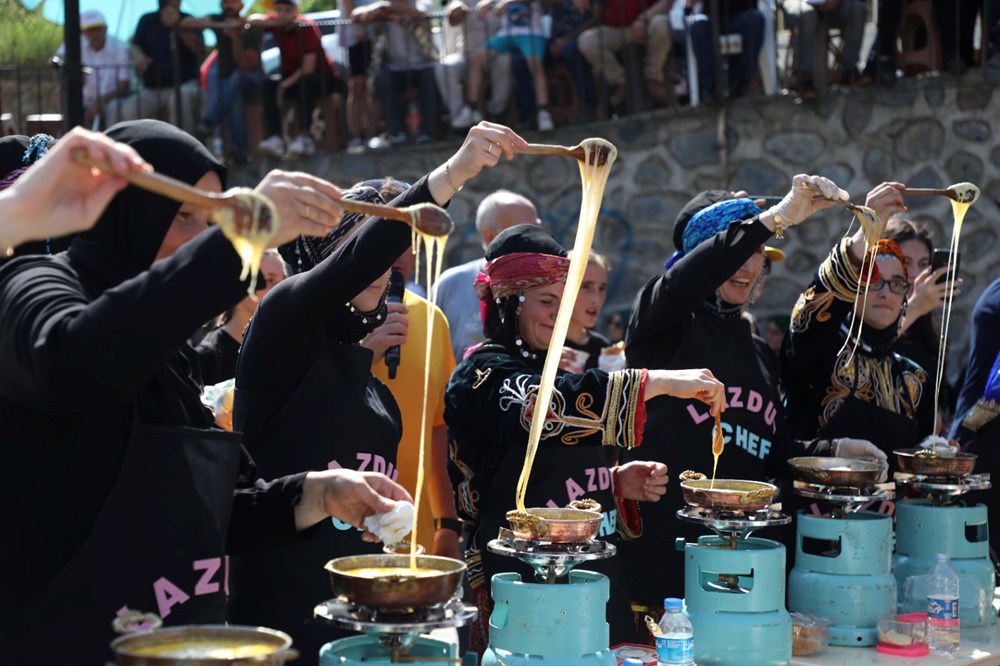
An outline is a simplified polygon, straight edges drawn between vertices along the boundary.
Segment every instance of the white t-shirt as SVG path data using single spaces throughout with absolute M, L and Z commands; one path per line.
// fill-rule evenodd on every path
M 544 11 L 540 3 L 536 1 L 529 2 L 512 2 L 506 6 L 501 17 L 501 26 L 498 34 L 502 36 L 529 35 L 544 36 L 543 19 Z
M 113 91 L 118 88 L 120 82 L 130 82 L 133 66 L 127 44 L 108 34 L 103 48 L 99 51 L 94 51 L 85 37 L 81 39 L 81 60 L 84 66 L 94 71 L 85 75 L 83 93 L 84 99 L 88 102 Z M 56 55 L 61 58 L 65 58 L 65 45 L 61 45 Z
M 481 318 L 479 300 L 473 287 L 477 274 L 485 268 L 485 260 L 479 258 L 444 271 L 437 282 L 437 305 L 444 313 L 449 323 L 451 340 L 456 363 L 461 361 L 467 348 L 485 340 Z

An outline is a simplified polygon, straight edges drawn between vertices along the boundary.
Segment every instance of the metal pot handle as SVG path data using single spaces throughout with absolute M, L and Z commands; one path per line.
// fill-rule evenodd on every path
M 147 613 L 136 610 L 127 610 L 113 620 L 111 624 L 112 628 L 115 633 L 123 635 L 148 632 L 162 627 L 163 621 L 156 613 Z

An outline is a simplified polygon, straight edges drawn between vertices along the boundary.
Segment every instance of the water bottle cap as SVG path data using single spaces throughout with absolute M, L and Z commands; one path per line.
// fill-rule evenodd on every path
M 937 553 L 935 557 L 936 562 L 948 562 L 950 559 L 949 555 L 944 553 Z
M 675 598 L 664 598 L 664 609 L 670 611 L 679 611 L 683 608 L 683 603 L 681 599 Z
M 639 659 L 635 658 L 626 658 L 623 662 L 623 666 L 643 666 L 643 662 Z

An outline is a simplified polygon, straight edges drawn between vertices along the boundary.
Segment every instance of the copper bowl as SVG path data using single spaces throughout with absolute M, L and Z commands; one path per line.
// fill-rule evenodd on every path
M 292 640 L 287 634 L 268 628 L 230 625 L 190 625 L 158 629 L 151 631 L 128 634 L 115 639 L 110 645 L 119 666 L 230 666 L 237 665 L 275 666 L 297 658 L 299 653 L 291 648 Z M 232 650 L 234 656 L 208 656 L 213 648 L 220 650 Z M 242 651 L 254 656 L 236 656 Z
M 523 520 L 516 516 L 517 512 L 508 512 L 507 518 L 511 525 L 511 530 L 516 538 L 554 543 L 573 543 L 593 540 L 597 537 L 603 517 L 599 509 L 595 510 L 571 508 L 557 508 L 541 507 L 526 509 L 531 518 Z
M 874 461 L 831 457 L 795 457 L 787 461 L 794 471 L 796 480 L 828 486 L 860 488 L 869 488 L 877 484 L 884 465 Z
M 976 462 L 976 454 L 957 452 L 952 455 L 941 455 L 927 449 L 904 449 L 894 451 L 899 469 L 904 472 L 921 475 L 934 476 L 965 477 L 972 473 Z
M 756 511 L 771 505 L 778 489 L 774 485 L 762 482 L 725 479 L 717 479 L 713 482 L 709 479 L 690 479 L 680 482 L 683 498 L 689 505 L 716 510 L 733 511 Z
M 326 564 L 325 568 L 329 573 L 334 594 L 351 602 L 372 608 L 389 609 L 407 609 L 439 605 L 452 599 L 459 588 L 466 566 L 464 562 L 446 557 L 421 555 L 416 557 L 416 565 L 423 575 L 414 575 L 410 570 L 410 555 L 401 555 L 382 554 L 349 556 L 333 559 Z M 364 568 L 399 569 L 394 572 L 372 577 L 358 576 L 357 571 Z

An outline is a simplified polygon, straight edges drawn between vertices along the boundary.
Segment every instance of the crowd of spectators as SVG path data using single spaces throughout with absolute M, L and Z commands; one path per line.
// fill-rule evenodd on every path
M 430 0 L 354 0 L 317 20 L 300 12 L 297 0 L 274 0 L 272 12 L 245 16 L 242 0 L 222 0 L 219 13 L 194 18 L 180 11 L 180 0 L 159 0 L 159 8 L 141 17 L 129 45 L 109 35 L 104 17 L 93 9 L 81 13 L 85 124 L 96 129 L 127 119 L 159 116 L 207 141 L 219 136 L 229 159 L 244 160 L 255 151 L 276 156 L 311 154 L 324 131 L 333 138 L 326 145 L 357 151 L 432 140 L 450 129 L 463 131 L 485 118 L 525 129 L 552 130 L 555 125 L 690 101 L 741 97 L 756 90 L 762 49 L 770 47 L 767 30 L 788 29 L 787 54 L 782 60 L 784 91 L 807 98 L 816 94 L 820 80 L 835 85 L 892 85 L 899 75 L 899 43 L 905 0 L 881 0 L 875 17 L 864 0 L 716 0 L 452 0 L 437 12 Z M 931 26 L 941 44 L 940 68 L 958 73 L 977 65 L 1000 66 L 1000 0 L 956 3 L 934 0 Z M 871 54 L 863 53 L 865 26 L 875 24 Z M 203 36 L 207 30 L 214 33 L 216 48 L 207 54 Z M 829 52 L 819 33 L 830 30 L 837 47 Z M 269 47 L 278 47 L 277 65 L 260 55 Z M 974 50 L 977 17 L 982 28 L 979 51 Z M 681 76 L 690 59 L 697 76 Z M 713 34 L 727 37 L 713 45 Z

